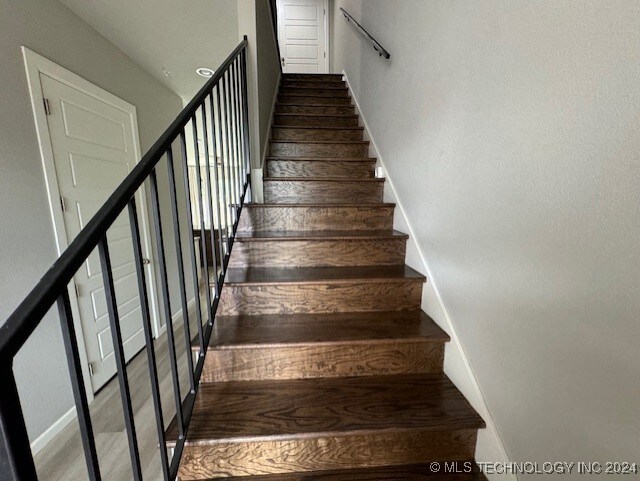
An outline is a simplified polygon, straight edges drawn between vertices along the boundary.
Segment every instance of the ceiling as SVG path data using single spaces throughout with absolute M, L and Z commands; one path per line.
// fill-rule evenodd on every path
M 208 67 L 214 69 L 222 62 L 238 43 L 237 0 L 59 0 L 151 74 L 186 101 L 193 97 L 206 80 L 195 73 L 197 67 Z

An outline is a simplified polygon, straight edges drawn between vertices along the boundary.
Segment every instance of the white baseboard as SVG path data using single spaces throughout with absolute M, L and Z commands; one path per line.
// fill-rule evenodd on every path
M 64 414 L 30 444 L 32 455 L 34 456 L 38 453 L 66 427 L 70 423 L 76 419 L 77 415 L 75 405 Z
M 364 128 L 365 134 L 371 145 L 372 153 L 385 173 L 385 197 L 389 196 L 392 199 L 385 199 L 396 203 L 400 216 L 394 219 L 394 227 L 398 230 L 408 230 L 410 246 L 407 246 L 407 260 L 409 265 L 426 274 L 428 281 L 425 285 L 423 299 L 423 308 L 432 298 L 443 315 L 436 316 L 426 308 L 424 310 L 430 314 L 450 336 L 451 341 L 447 346 L 444 371 L 448 375 L 483 418 L 487 427 L 479 433 L 476 457 L 477 461 L 492 462 L 509 462 L 509 458 L 503 441 L 496 427 L 467 356 L 462 345 L 453 322 L 445 305 L 423 251 L 418 244 L 415 232 L 403 206 L 393 182 L 389 175 L 361 108 L 356 94 L 352 88 L 347 75 L 343 69 L 342 73 Z M 514 473 L 497 476 L 486 476 L 492 480 L 518 480 Z M 412 266 L 408 259 L 411 250 L 417 254 Z
M 75 406 L 71 408 L 57 420 L 30 444 L 31 450 L 34 456 L 38 453 L 50 442 L 70 423 L 75 420 L 77 416 L 76 408 Z M 179 309 L 176 313 L 172 315 L 172 320 L 174 328 L 181 325 L 184 318 L 182 315 L 182 309 Z M 193 313 L 196 305 L 196 300 L 194 296 L 188 303 L 188 312 Z M 156 338 L 160 337 L 166 330 L 166 324 L 162 326 L 162 327 Z

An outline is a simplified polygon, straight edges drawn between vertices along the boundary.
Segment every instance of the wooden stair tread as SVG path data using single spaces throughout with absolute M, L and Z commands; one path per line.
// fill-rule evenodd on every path
M 346 283 L 357 281 L 361 283 L 386 281 L 391 282 L 418 281 L 422 282 L 426 281 L 426 277 L 406 265 L 402 266 L 343 267 L 316 267 L 284 268 L 264 268 L 260 267 L 248 268 L 229 268 L 226 274 L 225 286 L 245 285 L 296 284 Z M 213 283 L 213 277 L 209 280 Z
M 476 471 L 469 473 L 458 472 L 454 473 L 432 472 L 431 466 L 427 463 L 418 465 L 396 466 L 386 466 L 370 468 L 348 469 L 325 471 L 316 471 L 297 473 L 234 477 L 226 478 L 227 481 L 487 481 L 485 475 Z M 458 461 L 457 465 L 460 470 L 464 469 L 464 462 Z
M 279 440 L 375 433 L 379 432 L 436 431 L 451 431 L 483 428 L 484 422 L 462 395 L 444 374 L 423 374 L 342 378 L 320 378 L 299 380 L 231 382 L 202 384 L 197 392 L 187 438 L 186 445 L 209 445 L 224 442 L 252 442 L 264 440 Z M 179 435 L 175 417 L 167 430 L 167 443 L 174 446 Z
M 216 323 L 210 343 L 210 348 L 223 349 L 246 348 L 252 346 L 260 346 L 271 345 L 282 346 L 295 344 L 300 345 L 370 343 L 391 343 L 401 341 L 426 342 L 437 342 L 441 343 L 449 341 L 449 336 L 423 311 L 381 311 L 379 312 L 315 314 L 264 315 L 250 316 L 221 316 L 216 319 Z M 196 349 L 199 345 L 197 335 L 193 344 Z
M 377 158 L 365 157 L 293 157 L 295 156 L 287 157 L 270 156 L 265 159 L 268 161 L 307 161 L 330 162 L 366 162 L 373 163 L 377 161 Z
M 278 101 L 276 104 L 276 115 L 286 115 L 303 116 L 312 115 L 310 116 L 323 115 L 321 114 L 310 114 L 298 113 L 278 112 L 277 108 L 283 106 L 291 107 L 289 106 L 310 107 L 337 107 L 354 106 L 347 104 L 326 104 L 320 103 L 316 104 L 312 103 L 285 103 Z M 331 116 L 341 116 L 356 117 L 356 114 L 325 114 Z M 321 97 L 324 98 L 333 98 L 331 97 Z
M 384 182 L 386 178 L 370 177 L 355 178 L 335 177 L 263 177 L 263 181 L 267 182 L 272 181 L 282 182 L 291 181 L 318 182 L 370 182 L 368 183 Z
M 237 242 L 244 242 L 278 240 L 354 240 L 375 239 L 396 238 L 407 239 L 408 235 L 399 231 L 393 230 L 345 231 L 339 231 L 323 230 L 321 231 L 263 231 L 252 233 L 238 233 L 235 240 Z
M 315 114 L 287 113 L 280 113 L 276 112 L 277 116 L 300 117 L 339 117 L 356 118 L 360 117 L 356 114 L 333 114 L 319 113 Z M 308 107 L 310 104 L 298 104 L 301 106 Z M 294 105 L 296 104 L 285 104 L 288 106 Z M 324 103 L 323 106 L 327 106 Z M 275 123 L 274 126 L 278 126 Z
M 334 141 L 320 140 L 271 140 L 270 143 L 282 143 L 305 144 L 369 144 L 370 142 L 365 140 L 361 141 L 352 140 L 338 141 L 332 140 Z
M 251 203 L 245 204 L 243 208 L 255 209 L 264 208 L 277 208 L 288 209 L 293 207 L 302 208 L 311 208 L 315 207 L 322 208 L 339 208 L 356 209 L 360 207 L 364 207 L 369 208 L 373 207 L 378 208 L 378 207 L 385 208 L 393 208 L 397 205 L 394 203 L 381 202 L 381 203 L 366 202 L 354 204 L 334 203 L 322 203 L 312 202 L 310 203 L 285 204 L 279 203 Z
M 297 130 L 336 130 L 340 131 L 345 130 L 350 130 L 363 131 L 365 127 L 356 126 L 358 127 L 334 126 L 323 126 L 295 125 L 289 125 L 273 124 L 272 128 L 282 129 Z

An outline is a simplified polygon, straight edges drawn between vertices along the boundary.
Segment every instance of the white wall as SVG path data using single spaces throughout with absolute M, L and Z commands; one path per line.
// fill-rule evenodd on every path
M 346 71 L 363 114 L 415 234 L 416 248 L 424 255 L 451 322 L 440 311 L 434 316 L 450 332 L 453 325 L 510 459 L 518 461 L 640 460 L 638 397 L 640 390 L 640 321 L 640 214 L 638 106 L 640 102 L 640 4 L 634 0 L 587 1 L 515 0 L 401 0 L 335 0 L 332 71 Z M 391 59 L 385 62 L 344 20 L 337 9 L 342 5 L 390 51 Z M 426 298 L 425 307 L 433 312 L 441 308 Z M 462 377 L 455 381 L 464 388 L 471 381 Z
M 136 106 L 142 151 L 146 151 L 162 132 L 181 108 L 181 100 L 56 0 L 0 0 L 0 84 L 3 88 L 0 98 L 0 233 L 0 324 L 4 321 L 57 257 L 45 189 L 43 174 L 20 45 L 24 45 Z M 15 369 L 31 439 L 37 437 L 72 406 L 73 402 L 57 316 L 46 317 L 17 357 Z

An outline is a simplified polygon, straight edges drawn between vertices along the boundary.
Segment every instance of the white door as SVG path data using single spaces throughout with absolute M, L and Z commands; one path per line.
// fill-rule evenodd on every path
M 110 104 L 41 73 L 40 82 L 48 110 L 47 121 L 63 215 L 67 241 L 71 242 L 136 164 L 136 159 L 131 114 Z M 75 276 L 78 306 L 87 356 L 92 371 L 91 383 L 94 393 L 117 372 L 99 258 L 96 249 Z M 107 236 L 112 265 L 118 310 L 127 360 L 144 347 L 144 336 L 128 215 L 126 209 L 109 230 Z M 149 255 L 149 243 L 143 230 L 143 248 Z M 145 205 L 141 195 L 137 203 L 139 211 Z
M 326 29 L 327 16 L 325 0 L 278 0 L 277 4 L 278 16 L 278 37 L 283 65 L 283 72 L 288 73 L 327 73 L 328 67 Z

